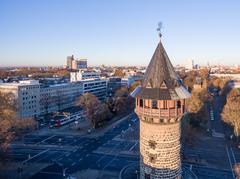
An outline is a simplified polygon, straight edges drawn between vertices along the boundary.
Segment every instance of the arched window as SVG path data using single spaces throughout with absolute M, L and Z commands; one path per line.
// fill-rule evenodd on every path
M 177 102 L 177 108 L 180 108 L 181 106 L 181 101 L 179 99 Z
M 152 108 L 154 109 L 158 109 L 157 100 L 152 100 Z
M 140 99 L 140 103 L 139 101 L 140 104 L 140 107 L 143 107 L 143 99 Z

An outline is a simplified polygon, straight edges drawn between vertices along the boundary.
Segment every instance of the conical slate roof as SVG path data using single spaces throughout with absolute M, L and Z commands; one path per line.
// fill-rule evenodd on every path
M 177 85 L 181 85 L 181 81 L 174 69 L 162 44 L 161 41 L 160 41 L 156 49 L 145 73 L 143 82 L 142 87 L 160 88 L 163 87 L 164 83 L 166 84 L 167 88 L 173 88 Z
M 158 99 L 167 100 L 174 99 L 172 100 L 188 98 L 190 95 L 183 85 L 178 75 L 175 71 L 173 65 L 172 65 L 164 48 L 161 41 L 160 41 L 157 47 L 149 64 L 143 79 L 142 85 L 134 92 L 133 91 L 134 96 L 145 99 Z

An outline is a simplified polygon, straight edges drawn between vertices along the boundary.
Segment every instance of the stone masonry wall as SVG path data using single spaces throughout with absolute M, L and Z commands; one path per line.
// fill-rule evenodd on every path
M 141 164 L 141 178 L 149 177 L 152 178 L 169 178 L 167 179 L 175 178 L 179 178 L 181 171 L 180 147 L 180 122 L 165 124 L 153 124 L 140 120 L 140 142 Z

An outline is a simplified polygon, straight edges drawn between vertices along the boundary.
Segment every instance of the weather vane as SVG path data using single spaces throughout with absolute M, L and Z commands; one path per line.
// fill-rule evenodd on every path
M 160 22 L 159 21 L 157 31 L 159 32 L 159 36 L 161 39 L 162 35 L 161 31 L 162 27 L 162 22 Z

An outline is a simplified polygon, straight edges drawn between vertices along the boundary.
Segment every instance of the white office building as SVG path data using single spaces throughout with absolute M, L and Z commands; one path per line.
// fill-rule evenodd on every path
M 71 72 L 70 75 L 70 80 L 71 82 L 75 82 L 84 80 L 89 79 L 99 79 L 100 77 L 100 76 L 99 72 L 98 72 L 94 70 L 80 70 L 77 72 Z
M 80 82 L 82 85 L 83 90 L 83 94 L 86 93 L 91 93 L 96 96 L 101 100 L 102 100 L 106 98 L 107 90 L 107 80 L 105 79 L 101 79 L 100 76 L 99 72 L 95 70 L 80 70 L 77 72 L 72 72 L 70 75 L 70 81 L 73 82 Z
M 76 100 L 83 94 L 88 92 L 93 94 L 101 100 L 105 99 L 107 91 L 107 79 L 93 78 L 87 79 L 87 76 L 98 76 L 94 73 L 85 73 L 82 77 L 84 80 L 68 83 L 63 83 L 59 84 L 49 85 L 40 84 L 38 80 L 21 81 L 18 83 L 0 83 L 0 91 L 4 93 L 14 93 L 17 103 L 17 113 L 18 117 L 22 118 L 35 117 L 57 111 L 72 107 L 76 104 Z
M 100 100 L 104 100 L 106 98 L 107 92 L 107 80 L 105 79 L 86 79 L 81 81 L 83 87 L 83 91 L 84 95 L 86 93 L 91 93 L 100 99 Z
M 40 89 L 40 114 L 45 114 L 65 109 L 73 106 L 76 104 L 76 100 L 83 94 L 82 85 L 81 83 L 61 83 L 63 84 L 58 84 L 46 86 L 41 86 Z
M 40 85 L 38 81 L 36 80 L 29 80 L 27 81 L 21 81 L 18 83 L 1 83 L 0 86 L 0 91 L 4 93 L 13 93 L 16 99 L 17 105 L 17 116 L 20 118 L 36 117 L 37 116 L 40 114 L 40 103 L 39 105 L 40 97 Z

